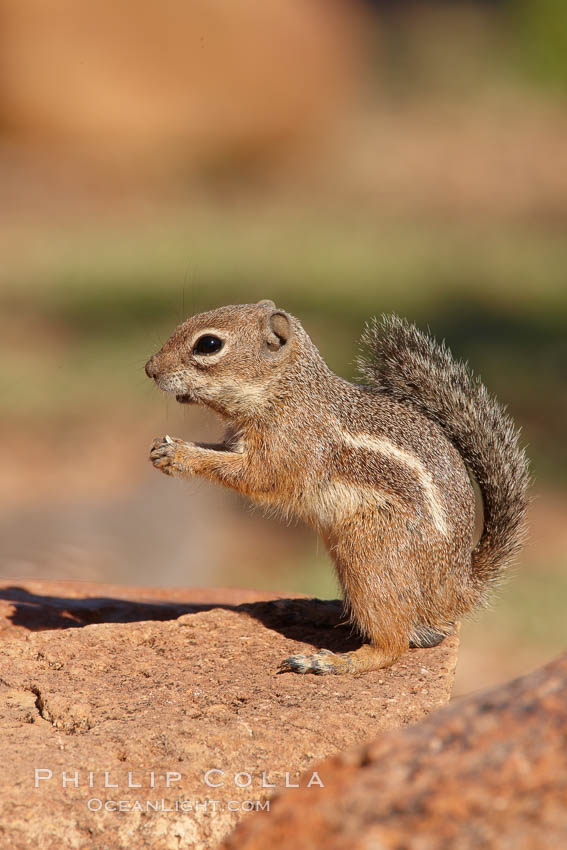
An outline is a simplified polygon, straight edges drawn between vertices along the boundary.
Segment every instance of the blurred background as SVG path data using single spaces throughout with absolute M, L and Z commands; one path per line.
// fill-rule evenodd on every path
M 352 378 L 358 338 L 368 316 L 395 310 L 448 341 L 455 353 L 469 361 L 522 425 L 535 476 L 531 539 L 515 575 L 488 610 L 464 626 L 457 695 L 527 671 L 563 649 L 567 632 L 567 445 L 567 5 L 561 0 L 496 0 L 481 2 L 364 2 L 360 0 L 98 0 L 0 0 L 0 350 L 2 473 L 0 480 L 0 570 L 4 578 L 78 579 L 161 586 L 231 585 L 336 596 L 337 589 L 329 559 L 311 532 L 263 518 L 235 495 L 198 481 L 180 483 L 155 473 L 146 460 L 150 441 L 160 434 L 207 440 L 222 430 L 210 415 L 169 401 L 144 377 L 143 364 L 185 316 L 214 306 L 270 298 L 300 317 L 334 370 Z

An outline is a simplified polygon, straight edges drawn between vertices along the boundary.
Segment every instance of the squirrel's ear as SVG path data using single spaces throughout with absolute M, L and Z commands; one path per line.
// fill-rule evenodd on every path
M 284 311 L 275 311 L 270 314 L 267 324 L 267 338 L 266 342 L 269 350 L 274 352 L 279 350 L 286 345 L 292 334 L 292 325 L 289 317 Z

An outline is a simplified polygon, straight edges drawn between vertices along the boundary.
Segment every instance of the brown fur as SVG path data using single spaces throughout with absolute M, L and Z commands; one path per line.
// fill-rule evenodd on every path
M 161 389 L 175 393 L 180 401 L 208 405 L 228 422 L 222 445 L 194 444 L 166 437 L 155 441 L 150 455 L 154 465 L 169 475 L 200 475 L 234 489 L 266 507 L 302 519 L 319 532 L 336 565 L 349 615 L 368 641 L 360 650 L 340 655 L 324 652 L 286 659 L 281 668 L 299 672 L 334 673 L 359 672 L 390 665 L 411 646 L 431 646 L 448 634 L 458 619 L 484 601 L 487 586 L 517 551 L 524 526 L 528 485 L 527 464 L 512 423 L 478 381 L 441 346 L 395 316 L 369 328 L 364 339 L 371 353 L 361 362 L 368 386 L 355 386 L 331 372 L 298 320 L 265 301 L 252 305 L 228 306 L 193 317 L 178 327 L 163 348 L 147 362 L 146 370 Z M 474 495 L 466 464 L 479 482 L 485 506 L 485 529 L 479 545 L 473 547 Z M 223 339 L 224 346 L 217 354 L 194 354 L 194 344 L 206 332 Z

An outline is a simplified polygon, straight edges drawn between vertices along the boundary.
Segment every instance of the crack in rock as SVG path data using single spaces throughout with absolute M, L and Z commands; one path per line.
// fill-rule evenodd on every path
M 35 704 L 40 717 L 48 722 L 52 725 L 55 726 L 52 716 L 47 708 L 45 700 L 38 685 L 31 685 L 29 689 L 36 697 Z
M 40 716 L 58 730 L 71 734 L 86 732 L 90 730 L 94 724 L 89 714 L 90 706 L 80 703 L 69 706 L 63 702 L 60 706 L 56 696 L 49 707 L 46 698 L 42 693 L 39 686 L 35 684 L 28 689 L 36 696 L 35 704 Z

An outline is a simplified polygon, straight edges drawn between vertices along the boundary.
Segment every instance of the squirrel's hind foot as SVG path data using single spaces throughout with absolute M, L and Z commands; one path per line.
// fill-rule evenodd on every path
M 338 674 L 351 672 L 352 662 L 349 657 L 350 653 L 337 654 L 325 649 L 322 649 L 313 654 L 300 654 L 291 656 L 283 660 L 279 665 L 278 672 L 312 673 L 320 675 L 331 674 Z
M 290 656 L 279 664 L 278 672 L 312 673 L 319 675 L 328 675 L 355 674 L 379 669 L 390 666 L 400 656 L 387 654 L 380 648 L 365 644 L 357 650 L 350 652 L 338 654 L 325 649 L 318 650 L 315 654 L 302 654 Z

